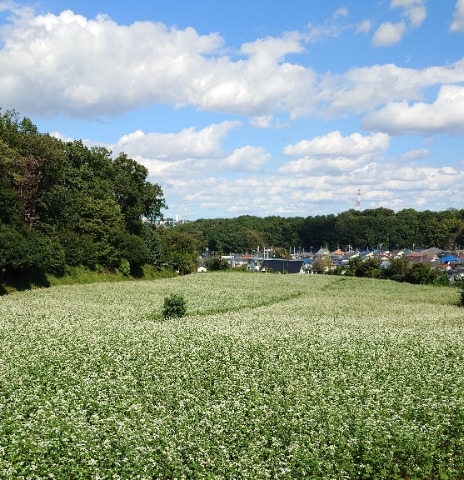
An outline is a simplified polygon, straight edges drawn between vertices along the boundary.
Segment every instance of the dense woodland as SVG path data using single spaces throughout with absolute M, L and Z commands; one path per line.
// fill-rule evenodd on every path
M 81 141 L 65 142 L 46 134 L 39 133 L 36 126 L 27 118 L 21 119 L 13 110 L 0 115 L 0 283 L 52 273 L 61 276 L 69 266 L 102 267 L 135 274 L 147 263 L 160 268 L 163 263 L 170 264 L 181 261 L 189 267 L 196 253 L 195 244 L 191 238 L 180 232 L 156 231 L 154 223 L 166 206 L 161 187 L 147 181 L 148 170 L 123 153 L 113 156 L 111 151 L 100 147 L 88 148 Z M 190 254 L 190 258 L 170 258 L 171 253 L 181 244 L 183 255 Z
M 464 244 L 464 210 L 451 209 L 440 212 L 425 211 L 419 212 L 412 209 L 407 209 L 397 212 L 384 208 L 359 211 L 354 209 L 335 215 L 285 218 L 273 216 L 263 218 L 247 216 L 230 219 L 199 220 L 179 227 L 185 232 L 195 236 L 200 245 L 212 252 L 221 252 L 225 253 L 251 251 L 271 246 L 284 248 L 288 251 L 299 250 L 313 251 L 325 246 L 332 250 L 337 248 L 348 249 L 348 245 L 358 249 L 389 249 L 438 247 L 444 249 L 453 249 Z
M 28 118 L 21 118 L 14 110 L 0 114 L 0 284 L 10 279 L 48 274 L 63 275 L 68 267 L 81 266 L 91 268 L 102 267 L 106 269 L 135 274 L 148 264 L 158 269 L 169 268 L 185 273 L 193 271 L 198 253 L 206 249 L 215 254 L 252 251 L 267 246 L 286 250 L 346 247 L 363 248 L 440 247 L 446 249 L 456 245 L 464 245 L 464 210 L 449 210 L 441 212 L 403 210 L 397 213 L 385 208 L 361 211 L 351 210 L 336 215 L 283 218 L 275 216 L 265 218 L 246 216 L 230 219 L 199 220 L 170 228 L 154 227 L 167 207 L 161 187 L 147 181 L 148 170 L 122 152 L 116 155 L 104 147 L 87 148 L 81 141 L 66 142 L 40 132 Z

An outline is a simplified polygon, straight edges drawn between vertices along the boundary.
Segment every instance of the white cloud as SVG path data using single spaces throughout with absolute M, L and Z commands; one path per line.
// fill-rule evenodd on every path
M 401 156 L 402 159 L 407 160 L 413 160 L 422 159 L 427 157 L 430 155 L 430 151 L 427 149 L 415 149 L 417 150 L 412 150 L 407 152 Z
M 13 107 L 28 114 L 55 114 L 59 112 L 82 117 L 117 114 L 146 104 L 166 103 L 178 106 L 193 105 L 201 109 L 232 112 L 253 116 L 265 115 L 276 110 L 292 111 L 300 109 L 302 95 L 310 99 L 314 94 L 315 73 L 301 66 L 284 62 L 285 54 L 303 52 L 302 39 L 298 33 L 288 33 L 279 38 L 267 38 L 243 45 L 241 51 L 245 58 L 235 62 L 222 54 L 223 39 L 217 34 L 199 35 L 192 27 L 181 30 L 152 22 L 137 22 L 127 26 L 118 25 L 109 18 L 101 15 L 91 20 L 67 10 L 58 15 L 23 16 L 15 20 L 4 39 L 4 45 L 0 52 L 0 93 Z
M 76 139 L 74 139 L 65 135 L 60 132 L 56 131 L 54 131 L 49 133 L 50 136 L 58 139 L 64 142 L 72 142 Z
M 353 156 L 369 154 L 381 151 L 382 152 L 388 150 L 390 137 L 386 134 L 382 133 L 376 133 L 370 136 L 363 136 L 357 132 L 345 137 L 343 137 L 339 131 L 333 131 L 323 136 L 319 136 L 309 140 L 304 140 L 296 144 L 285 147 L 284 151 L 284 155 L 336 155 Z
M 363 155 L 355 157 L 346 157 L 342 156 L 336 157 L 311 157 L 307 156 L 294 161 L 289 162 L 279 168 L 279 173 L 290 174 L 301 177 L 309 174 L 328 175 L 333 175 L 353 171 L 365 165 L 371 160 L 371 156 L 367 155 Z
M 397 23 L 385 22 L 380 25 L 374 34 L 372 41 L 372 45 L 376 47 L 386 47 L 395 45 L 399 43 L 403 37 L 406 32 L 406 25 L 402 22 Z
M 266 152 L 265 148 L 246 145 L 229 152 L 224 151 L 223 142 L 230 131 L 240 126 L 241 122 L 225 122 L 218 124 L 213 124 L 198 131 L 193 128 L 188 128 L 176 133 L 165 134 L 155 133 L 145 133 L 139 130 L 123 136 L 114 145 L 105 145 L 117 155 L 121 150 L 149 170 L 149 178 L 160 184 L 169 191 L 173 188 L 178 188 L 183 191 L 186 184 L 194 184 L 198 186 L 204 183 L 205 175 L 219 174 L 221 172 L 258 172 L 270 160 L 270 154 Z
M 214 124 L 198 131 L 194 128 L 188 128 L 176 133 L 161 134 L 161 133 L 145 133 L 140 130 L 123 136 L 110 148 L 116 153 L 123 151 L 130 156 L 137 156 L 166 161 L 179 160 L 187 158 L 193 159 L 198 158 L 207 158 L 224 156 L 222 149 L 222 142 L 226 137 L 230 131 L 239 127 L 242 123 L 235 121 L 228 121 L 218 124 Z
M 457 0 L 455 7 L 455 10 L 453 16 L 453 20 L 451 24 L 450 29 L 452 31 L 464 33 L 464 0 Z
M 275 214 L 286 216 L 298 215 L 307 216 L 316 211 L 320 214 L 328 214 L 346 210 L 355 206 L 357 189 L 362 188 L 362 208 L 376 208 L 381 206 L 397 210 L 415 205 L 436 211 L 450 208 L 449 198 L 452 198 L 456 206 L 464 203 L 464 193 L 461 187 L 464 183 L 464 171 L 451 167 L 433 167 L 414 164 L 403 166 L 390 163 L 378 163 L 372 162 L 357 169 L 336 175 L 322 168 L 301 176 L 292 172 L 233 179 L 209 176 L 200 182 L 189 179 L 177 182 L 166 191 L 169 197 L 170 193 L 181 195 L 188 200 L 193 209 L 200 205 L 213 205 L 220 211 L 228 211 L 233 216 L 247 212 L 263 216 Z
M 310 140 L 305 140 L 293 145 L 285 146 L 284 155 L 303 156 L 303 158 L 288 162 L 280 167 L 279 173 L 298 176 L 338 174 L 354 171 L 370 163 L 376 158 L 381 158 L 389 146 L 390 137 L 383 133 L 377 133 L 366 137 L 356 132 L 344 138 L 338 130 L 322 136 L 315 137 Z
M 348 9 L 346 8 L 339 8 L 333 13 L 333 17 L 335 18 L 340 17 L 346 17 L 348 14 Z
M 250 118 L 250 123 L 253 127 L 258 128 L 271 128 L 273 119 L 272 115 L 267 115 L 263 116 L 255 117 L 251 119 Z
M 255 171 L 259 171 L 261 167 L 267 163 L 270 157 L 263 147 L 258 147 L 246 146 L 237 149 L 232 152 L 232 154 L 220 162 L 220 169 L 222 170 Z
M 363 20 L 363 21 L 359 23 L 356 27 L 356 33 L 365 34 L 369 32 L 371 28 L 372 24 L 371 21 L 367 20 Z
M 69 11 L 56 15 L 33 15 L 28 9 L 11 25 L 0 53 L 0 98 L 3 108 L 14 108 L 28 116 L 62 114 L 88 118 L 119 114 L 143 105 L 162 103 L 178 106 L 191 105 L 201 110 L 239 114 L 251 117 L 251 124 L 260 128 L 279 127 L 279 123 L 272 124 L 270 116 L 282 111 L 293 119 L 311 114 L 322 116 L 365 112 L 392 101 L 422 101 L 424 88 L 430 85 L 460 82 L 464 80 L 464 60 L 442 67 L 432 67 L 421 70 L 400 68 L 394 65 L 379 65 L 351 69 L 343 73 L 318 75 L 310 68 L 285 61 L 285 55 L 303 53 L 305 42 L 315 41 L 319 34 L 288 32 L 279 37 L 269 37 L 244 44 L 240 49 L 241 58 L 234 61 L 223 54 L 223 40 L 218 34 L 200 35 L 191 28 L 180 30 L 157 23 L 143 21 L 122 27 L 103 15 L 91 20 Z M 370 24 L 366 20 L 363 27 L 352 25 L 344 27 L 329 23 L 320 27 L 337 35 L 344 29 L 351 28 L 366 32 Z
M 416 28 L 420 26 L 426 18 L 427 12 L 425 4 L 425 0 L 391 0 L 391 8 L 402 8 L 404 11 L 404 15 L 410 22 L 411 26 Z
M 333 115 L 342 114 L 346 112 L 354 112 L 361 113 L 370 111 L 379 105 L 397 100 L 411 101 L 423 99 L 423 93 L 425 88 L 436 85 L 458 83 L 464 82 L 464 60 L 462 59 L 454 63 L 441 67 L 429 67 L 421 70 L 399 67 L 393 64 L 377 65 L 360 68 L 353 68 L 342 74 L 337 75 L 327 74 L 322 77 L 319 84 L 320 90 L 316 100 L 319 104 L 324 104 L 326 113 Z
M 385 22 L 380 25 L 374 34 L 372 41 L 372 45 L 375 47 L 389 47 L 398 44 L 403 38 L 407 30 L 406 24 L 403 21 L 395 23 L 389 22 Z M 416 28 L 420 27 L 427 17 L 427 10 L 425 4 L 425 0 L 391 0 L 391 8 L 401 8 L 403 11 L 403 16 L 407 19 L 409 27 Z
M 417 102 L 412 105 L 404 101 L 391 103 L 380 109 L 367 115 L 362 122 L 363 127 L 372 130 L 378 130 L 396 135 L 417 132 L 427 134 L 445 132 L 456 134 L 464 132 L 464 86 L 457 86 L 447 85 L 441 87 L 435 102 L 430 104 L 422 102 Z

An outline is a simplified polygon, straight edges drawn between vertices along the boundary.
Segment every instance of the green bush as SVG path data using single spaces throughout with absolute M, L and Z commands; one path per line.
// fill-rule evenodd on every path
M 183 317 L 186 313 L 187 308 L 186 307 L 186 302 L 184 297 L 180 294 L 172 294 L 165 298 L 162 313 L 164 319 L 177 318 Z
M 118 268 L 119 272 L 123 274 L 125 276 L 129 276 L 130 274 L 130 264 L 128 260 L 126 259 L 122 259 Z
M 230 266 L 227 260 L 219 258 L 220 257 L 216 257 L 214 258 L 208 259 L 206 262 L 207 269 L 212 271 L 216 271 L 229 270 Z

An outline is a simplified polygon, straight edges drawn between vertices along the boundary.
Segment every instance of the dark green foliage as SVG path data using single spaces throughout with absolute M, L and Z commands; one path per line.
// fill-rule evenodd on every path
M 149 258 L 149 252 L 148 248 L 143 239 L 138 236 L 129 233 L 125 233 L 123 240 L 121 252 L 123 257 L 129 262 L 131 266 L 141 266 L 147 262 Z
M 148 254 L 147 263 L 157 268 L 161 268 L 163 252 L 163 243 L 160 235 L 158 230 L 153 227 L 145 224 L 142 233 L 142 237 L 146 246 L 148 250 Z
M 223 259 L 219 257 L 213 257 L 215 258 L 208 259 L 206 262 L 206 266 L 208 270 L 214 271 L 218 271 L 229 270 L 230 266 L 227 260 Z
M 185 316 L 187 310 L 186 303 L 184 296 L 180 294 L 172 294 L 167 297 L 164 300 L 162 315 L 164 319 L 179 318 Z
M 436 276 L 435 271 L 430 265 L 423 263 L 415 263 L 411 265 L 409 270 L 405 276 L 405 281 L 415 284 L 427 284 L 432 283 Z
M 450 286 L 451 284 L 450 279 L 447 273 L 442 271 L 438 271 L 438 274 L 434 276 L 432 280 L 432 284 L 436 286 Z
M 441 212 L 418 212 L 412 209 L 406 209 L 396 213 L 386 207 L 359 211 L 352 209 L 337 215 L 323 215 L 291 218 L 242 216 L 230 219 L 202 219 L 180 226 L 181 230 L 195 236 L 199 250 L 208 246 L 210 251 L 227 253 L 256 250 L 257 246 L 280 247 L 290 250 L 302 248 L 314 251 L 325 245 L 332 251 L 339 246 L 351 245 L 358 249 L 372 249 L 379 248 L 392 250 L 407 247 L 429 247 L 436 246 L 446 250 L 455 244 L 464 244 L 464 210 L 451 209 Z
M 437 269 L 425 263 L 411 263 L 407 258 L 403 257 L 396 259 L 391 259 L 386 267 L 381 268 L 379 259 L 369 258 L 365 260 L 358 256 L 351 259 L 344 275 L 350 276 L 376 278 L 388 279 L 400 282 L 405 282 L 415 284 L 424 284 L 439 286 L 450 286 L 450 281 L 446 272 Z
M 348 276 L 350 276 L 376 278 L 380 278 L 380 261 L 375 258 L 371 258 L 363 259 L 358 256 L 351 258 L 348 265 L 346 272 Z
M 401 248 L 407 246 L 436 246 L 447 249 L 456 244 L 464 244 L 464 210 L 449 209 L 443 212 L 404 210 L 397 213 L 384 208 L 361 211 L 351 210 L 335 215 L 290 218 L 242 216 L 231 219 L 198 220 L 163 232 L 154 229 L 155 219 L 161 216 L 161 210 L 166 207 L 161 188 L 147 181 L 148 170 L 123 153 L 114 158 L 109 150 L 101 147 L 87 148 L 82 141 L 65 142 L 40 132 L 28 118 L 21 119 L 14 110 L 0 113 L 0 226 L 5 229 L 0 247 L 2 276 L 28 270 L 58 273 L 67 265 L 95 268 L 99 265 L 106 269 L 117 269 L 128 261 L 132 272 L 141 271 L 143 264 L 148 263 L 159 269 L 166 266 L 184 274 L 195 271 L 198 252 L 206 248 L 215 253 L 256 252 L 264 247 L 273 247 L 279 253 L 295 249 L 318 249 L 322 244 L 333 250 L 338 245 L 351 245 L 356 248 Z M 409 273 L 408 282 L 445 284 L 447 279 L 443 275 L 435 277 L 418 268 Z M 381 275 L 376 265 L 367 263 L 354 270 L 349 270 L 347 274 L 375 277 Z M 398 280 L 406 280 L 405 266 L 392 264 L 391 268 L 382 272 L 382 277 Z
M 196 268 L 196 264 L 198 257 L 197 243 L 194 237 L 176 228 L 159 230 L 163 245 L 163 263 L 167 265 L 182 275 L 188 274 L 194 272 Z
M 47 271 L 61 267 L 60 261 L 61 253 L 59 244 L 55 243 L 48 237 L 39 232 L 22 228 L 17 229 L 7 226 L 0 226 L 0 270 L 18 272 L 23 271 L 34 270 Z
M 380 261 L 375 258 L 368 258 L 364 260 L 358 256 L 350 259 L 349 264 L 347 270 L 348 275 L 351 276 L 361 277 L 378 278 L 380 275 Z
M 9 111 L 0 115 L 0 227 L 2 231 L 0 242 L 0 272 L 3 277 L 34 270 L 46 273 L 62 274 L 66 265 L 95 268 L 99 265 L 108 269 L 116 269 L 122 264 L 129 263 L 131 271 L 140 270 L 147 261 L 153 261 L 155 250 L 161 251 L 145 234 L 142 218 L 146 217 L 153 221 L 165 206 L 162 192 L 159 186 L 146 181 L 148 170 L 123 154 L 113 159 L 109 150 L 101 147 L 88 148 L 80 141 L 64 142 L 45 134 L 41 134 L 29 119 L 21 119 L 15 111 Z
M 382 278 L 388 278 L 392 280 L 399 281 L 403 281 L 410 270 L 411 264 L 408 258 L 404 257 L 396 258 L 390 260 L 387 268 L 383 270 Z

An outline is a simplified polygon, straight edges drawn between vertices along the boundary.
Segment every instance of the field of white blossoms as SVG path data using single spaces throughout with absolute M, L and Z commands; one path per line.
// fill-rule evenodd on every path
M 235 273 L 208 273 L 155 281 L 56 287 L 0 297 L 0 478 L 29 479 L 269 478 L 354 479 L 462 479 L 464 475 L 464 309 L 457 307 L 457 290 L 355 278 Z M 162 300 L 171 293 L 182 293 L 187 300 L 187 317 L 161 320 Z

